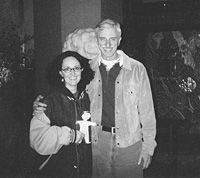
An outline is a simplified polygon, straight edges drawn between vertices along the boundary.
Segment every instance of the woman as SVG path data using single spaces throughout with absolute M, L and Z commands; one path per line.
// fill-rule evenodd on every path
M 44 103 L 46 103 L 47 107 L 44 113 L 35 113 L 30 124 L 30 141 L 31 147 L 35 149 L 40 155 L 49 155 L 45 161 L 41 165 L 39 169 L 43 176 L 48 177 L 91 177 L 92 165 L 91 144 L 86 144 L 84 138 L 84 134 L 80 131 L 75 121 L 82 120 L 81 116 L 84 111 L 89 111 L 90 106 L 89 97 L 85 91 L 86 85 L 94 78 L 94 71 L 91 69 L 87 59 L 75 52 L 67 51 L 57 56 L 53 63 L 48 77 L 53 89 L 51 93 L 44 99 Z

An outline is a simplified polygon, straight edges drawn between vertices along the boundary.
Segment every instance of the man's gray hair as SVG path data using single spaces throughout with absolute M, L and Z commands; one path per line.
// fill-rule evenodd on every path
M 97 36 L 98 34 L 98 32 L 103 29 L 106 28 L 107 25 L 113 27 L 114 29 L 115 27 L 118 33 L 118 37 L 121 37 L 122 31 L 121 33 L 121 28 L 119 23 L 113 20 L 109 19 L 106 19 L 100 22 L 96 25 L 96 31 L 95 29 Z

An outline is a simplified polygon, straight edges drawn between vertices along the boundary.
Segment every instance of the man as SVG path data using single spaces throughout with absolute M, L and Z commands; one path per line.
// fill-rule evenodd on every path
M 155 140 L 156 130 L 156 122 L 153 103 L 151 90 L 149 81 L 145 67 L 139 62 L 129 57 L 122 51 L 117 49 L 121 40 L 121 31 L 119 23 L 109 19 L 107 19 L 97 24 L 96 31 L 97 41 L 100 51 L 99 62 L 93 66 L 93 70 L 95 70 L 95 77 L 87 87 L 87 91 L 91 101 L 91 121 L 96 123 L 97 127 L 92 127 L 92 139 L 93 161 L 93 177 L 109 177 L 107 178 L 116 177 L 143 177 L 143 169 L 147 168 L 151 162 L 151 156 L 153 155 L 156 144 Z M 35 106 L 41 103 L 35 102 Z

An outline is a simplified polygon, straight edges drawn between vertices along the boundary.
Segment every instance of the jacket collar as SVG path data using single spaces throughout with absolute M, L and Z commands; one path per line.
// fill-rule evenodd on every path
M 131 67 L 130 60 L 132 59 L 121 50 L 117 50 L 117 52 L 121 57 L 123 62 L 123 66 L 121 66 L 128 70 L 132 70 Z
M 58 87 L 57 88 L 56 86 L 55 91 L 59 92 L 63 94 L 69 98 L 71 99 L 69 100 L 76 100 L 76 99 L 69 89 L 68 89 L 63 85 Z M 83 97 L 84 93 L 84 91 L 80 91 L 82 92 L 79 92 L 78 97 L 79 99 Z
M 132 59 L 121 50 L 117 50 L 117 52 L 120 56 L 120 66 L 121 66 L 126 69 L 129 70 L 131 70 L 131 66 L 130 61 Z M 100 56 L 98 56 L 98 61 L 94 67 L 93 66 L 93 70 L 97 71 L 96 70 L 96 68 L 99 66 L 100 62 Z

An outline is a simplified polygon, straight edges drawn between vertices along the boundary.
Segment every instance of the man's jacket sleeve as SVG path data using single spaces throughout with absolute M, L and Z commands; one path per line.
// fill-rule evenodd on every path
M 142 126 L 143 142 L 142 153 L 144 154 L 153 155 L 156 144 L 155 138 L 156 134 L 156 124 L 155 113 L 154 108 L 152 94 L 149 79 L 145 68 L 141 73 L 141 84 L 139 102 L 139 115 Z

